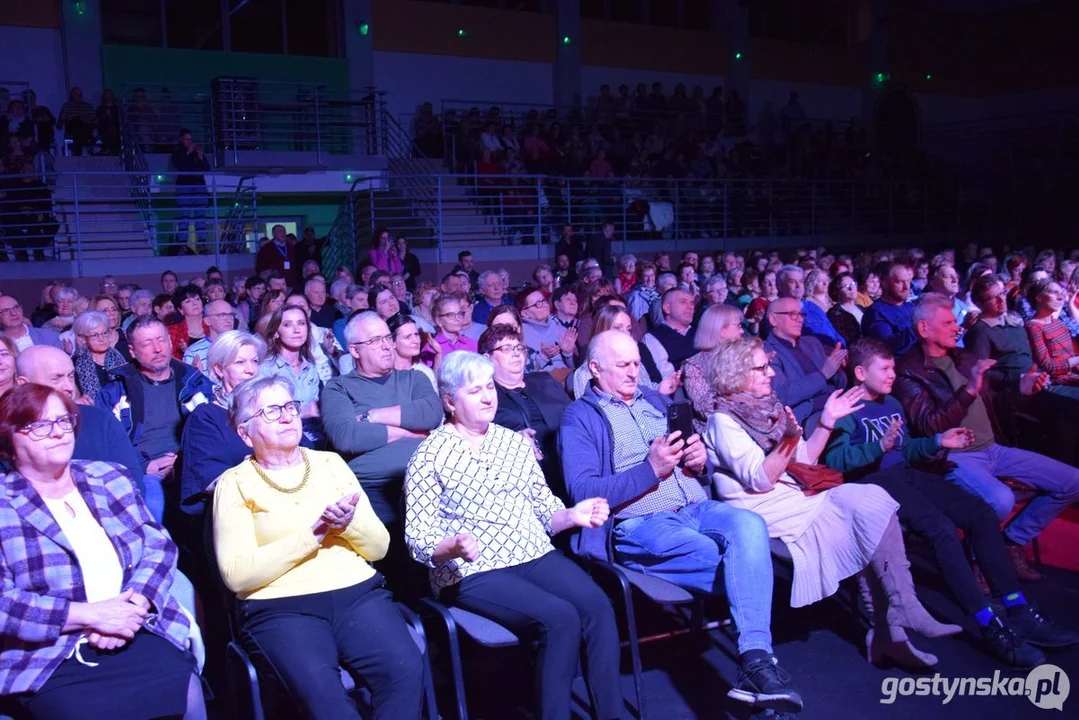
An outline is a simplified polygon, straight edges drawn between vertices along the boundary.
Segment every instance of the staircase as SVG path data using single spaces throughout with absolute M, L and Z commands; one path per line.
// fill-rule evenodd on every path
M 86 157 L 62 157 L 56 159 L 57 181 L 53 191 L 54 212 L 60 226 L 54 242 L 60 259 L 74 259 L 78 247 L 85 258 L 123 257 L 121 258 L 154 257 L 154 249 L 150 241 L 150 230 L 137 203 L 119 157 L 90 156 Z

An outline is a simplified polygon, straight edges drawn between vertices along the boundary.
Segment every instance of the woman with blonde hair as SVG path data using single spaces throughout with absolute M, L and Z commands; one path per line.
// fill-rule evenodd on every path
M 828 483 L 816 464 L 838 420 L 861 409 L 866 392 L 862 386 L 829 396 L 816 429 L 807 439 L 789 407 L 784 407 L 772 389 L 773 372 L 760 338 L 746 337 L 718 346 L 712 356 L 709 377 L 718 397 L 715 411 L 708 420 L 704 438 L 714 489 L 720 498 L 738 508 L 752 510 L 765 520 L 771 537 L 782 539 L 791 556 L 794 570 L 791 597 L 792 608 L 806 606 L 834 594 L 843 579 L 857 574 L 873 621 L 866 640 L 869 658 L 875 662 L 886 657 L 911 670 L 935 666 L 938 658 L 915 648 L 906 636 L 908 628 L 931 638 L 960 634 L 960 626 L 939 623 L 929 615 L 916 596 L 897 516 L 898 505 L 885 490 L 877 485 Z
M 743 316 L 737 308 L 726 304 L 717 304 L 709 307 L 700 318 L 694 338 L 694 347 L 699 351 L 683 362 L 681 367 L 685 392 L 692 404 L 694 425 L 698 434 L 703 434 L 708 417 L 715 411 L 715 405 L 718 397 L 709 379 L 710 366 L 712 352 L 719 344 L 741 338 L 744 333 L 742 325 Z

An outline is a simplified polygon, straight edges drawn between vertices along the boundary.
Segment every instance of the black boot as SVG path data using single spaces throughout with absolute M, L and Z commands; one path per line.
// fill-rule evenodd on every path
M 1028 642 L 1024 641 L 1016 632 L 1002 621 L 999 616 L 994 615 L 990 622 L 989 626 L 982 628 L 982 639 L 986 652 L 992 657 L 1009 666 L 1022 669 L 1030 668 L 1045 663 L 1046 659 L 1043 653 Z
M 1061 648 L 1079 643 L 1079 632 L 1059 628 L 1041 614 L 1031 604 L 1024 604 L 1011 607 L 1007 611 L 1008 624 L 1023 638 L 1033 645 L 1043 648 Z

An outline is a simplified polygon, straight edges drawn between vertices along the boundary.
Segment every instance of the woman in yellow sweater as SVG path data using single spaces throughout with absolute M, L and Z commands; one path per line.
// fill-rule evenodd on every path
M 214 540 L 220 573 L 227 587 L 237 595 L 240 630 L 260 647 L 308 718 L 360 718 L 341 683 L 337 667 L 345 667 L 370 688 L 375 718 L 418 718 L 422 703 L 423 673 L 421 657 L 380 575 L 369 565 L 385 556 L 390 539 L 349 467 L 337 454 L 302 449 L 300 411 L 288 379 L 272 376 L 249 380 L 236 387 L 228 420 L 252 451 L 252 457 L 220 476 L 214 494 Z

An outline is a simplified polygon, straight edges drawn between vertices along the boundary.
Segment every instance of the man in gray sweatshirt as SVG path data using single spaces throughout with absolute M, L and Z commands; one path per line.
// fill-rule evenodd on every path
M 394 370 L 394 340 L 387 325 L 375 312 L 367 311 L 354 316 L 345 326 L 344 335 L 348 350 L 356 363 L 352 372 L 332 379 L 326 383 L 320 398 L 320 409 L 325 431 L 333 448 L 347 461 L 368 497 L 375 512 L 390 533 L 390 546 L 386 557 L 376 565 L 398 597 L 406 602 L 420 596 L 426 573 L 410 558 L 404 541 L 401 515 L 402 489 L 407 463 L 427 433 L 439 425 L 444 415 L 440 399 L 425 376 L 415 370 Z

